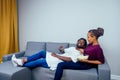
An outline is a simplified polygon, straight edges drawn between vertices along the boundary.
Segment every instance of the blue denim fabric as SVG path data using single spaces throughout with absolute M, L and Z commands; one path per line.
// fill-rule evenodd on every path
M 88 64 L 80 62 L 75 63 L 71 61 L 72 62 L 62 62 L 58 64 L 55 75 L 54 80 L 61 80 L 61 79 L 63 72 L 64 69 L 73 69 L 76 70 L 74 69 L 79 70 L 83 70 L 92 68 L 92 66 Z
M 47 68 L 49 68 L 47 63 L 46 60 L 46 51 L 39 51 L 39 52 L 31 56 L 27 57 L 27 61 L 23 66 L 25 67 L 34 68 L 39 66 Z

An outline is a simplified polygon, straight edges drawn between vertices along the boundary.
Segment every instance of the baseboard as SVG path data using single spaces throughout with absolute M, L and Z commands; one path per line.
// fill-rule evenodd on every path
M 120 75 L 111 75 L 111 80 L 120 80 Z

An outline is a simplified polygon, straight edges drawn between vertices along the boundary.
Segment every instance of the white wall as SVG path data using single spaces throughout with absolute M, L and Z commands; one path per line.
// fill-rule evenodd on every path
M 19 13 L 18 11 L 19 21 L 19 37 L 20 51 L 21 51 L 25 50 L 26 42 L 29 41 L 45 41 L 62 42 L 66 42 L 75 43 L 80 37 L 84 37 L 86 38 L 87 31 L 90 29 L 96 28 L 98 27 L 102 27 L 105 29 L 105 33 L 104 36 L 99 39 L 101 46 L 103 47 L 104 53 L 107 59 L 111 69 L 112 74 L 116 75 L 120 75 L 119 69 L 120 65 L 119 59 L 120 57 L 120 41 L 119 43 L 120 37 L 117 36 L 119 36 L 120 28 L 120 0 L 18 0 L 18 5 Z

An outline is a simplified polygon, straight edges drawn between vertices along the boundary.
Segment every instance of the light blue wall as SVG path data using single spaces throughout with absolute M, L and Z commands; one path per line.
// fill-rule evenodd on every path
M 101 46 L 103 47 L 104 53 L 107 59 L 111 69 L 113 75 L 120 75 L 120 71 L 119 70 L 120 64 L 119 60 L 120 56 L 120 39 L 119 34 L 120 30 L 120 0 L 18 0 L 18 5 L 19 13 L 18 11 L 19 21 L 19 37 L 20 51 L 25 50 L 25 46 L 27 41 L 44 41 L 63 42 L 67 42 L 74 43 L 78 40 L 77 39 L 81 37 L 85 37 L 86 39 L 86 35 L 88 30 L 93 28 L 102 27 L 105 29 L 105 33 L 104 36 L 99 39 Z

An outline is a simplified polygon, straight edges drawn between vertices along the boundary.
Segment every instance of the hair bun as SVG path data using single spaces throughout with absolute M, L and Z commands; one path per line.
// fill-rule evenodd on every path
M 104 33 L 104 29 L 99 27 L 98 29 L 97 27 L 97 31 L 100 38 L 101 35 L 102 37 Z

